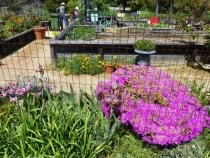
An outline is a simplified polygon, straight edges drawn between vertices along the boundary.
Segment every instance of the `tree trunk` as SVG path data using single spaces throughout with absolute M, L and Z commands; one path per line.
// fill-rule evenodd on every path
M 158 16 L 159 8 L 159 0 L 156 0 L 155 15 L 157 17 Z
M 174 0 L 170 0 L 170 6 L 169 11 L 168 24 L 170 25 L 171 24 L 171 20 L 173 11 Z

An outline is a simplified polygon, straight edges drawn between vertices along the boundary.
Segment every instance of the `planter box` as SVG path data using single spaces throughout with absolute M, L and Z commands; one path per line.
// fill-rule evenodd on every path
M 82 40 L 65 40 L 65 35 L 68 30 L 73 28 L 75 24 L 70 24 L 67 28 L 62 31 L 56 38 L 50 39 L 50 48 L 52 60 L 52 64 L 55 64 L 55 59 L 59 57 L 68 56 L 70 56 L 75 53 L 79 53 L 84 54 L 82 53 L 91 54 L 101 54 L 102 59 L 105 55 L 136 55 L 138 54 L 133 51 L 135 51 L 133 47 L 134 40 L 127 40 L 128 39 L 128 35 L 125 36 L 126 40 L 118 40 L 119 39 L 113 40 L 102 39 L 96 38 L 98 39 L 88 41 Z M 186 56 L 186 60 L 188 60 L 188 56 L 190 56 L 189 58 L 191 61 L 191 55 L 193 55 L 196 48 L 197 54 L 195 55 L 199 56 L 204 57 L 209 55 L 209 50 L 207 50 L 203 44 L 192 45 L 191 42 L 182 41 L 178 40 L 177 41 L 171 40 L 156 40 L 155 43 L 156 47 L 155 51 L 156 55 L 184 55 Z M 175 36 L 177 36 L 181 39 L 183 39 L 183 37 L 188 37 L 191 35 L 187 34 L 183 34 L 183 32 L 177 32 L 173 33 L 173 28 L 168 30 L 163 29 L 162 31 L 172 31 L 172 33 L 169 35 L 165 33 L 161 34 L 157 33 L 150 33 L 150 31 L 141 36 L 150 38 L 156 36 L 154 37 L 162 38 L 163 36 L 163 39 L 167 38 L 171 36 L 174 40 Z M 101 33 L 97 33 L 97 37 L 99 37 Z M 110 38 L 113 38 L 113 34 L 111 34 Z M 104 36 L 107 37 L 106 35 L 109 33 L 105 33 Z M 136 38 L 136 36 L 132 39 Z
M 172 33 L 174 30 L 174 28 L 153 28 L 151 32 L 154 33 Z
M 0 40 L 0 59 L 4 58 L 9 55 L 21 48 L 23 47 L 34 40 L 35 40 L 35 37 L 33 29 L 30 29 L 28 30 L 16 35 L 15 36 L 4 40 Z

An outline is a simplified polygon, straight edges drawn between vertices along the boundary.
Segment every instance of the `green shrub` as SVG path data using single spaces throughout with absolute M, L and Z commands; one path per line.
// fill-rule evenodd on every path
M 165 23 L 157 23 L 159 24 L 155 24 L 154 27 L 155 28 L 169 28 L 169 25 Z
M 197 81 L 192 81 L 194 82 L 189 82 L 190 89 L 192 94 L 193 95 L 197 98 L 198 98 L 201 104 L 201 105 L 205 106 L 209 104 L 210 104 L 210 99 L 209 101 L 210 95 L 210 90 L 209 92 L 204 90 L 204 84 L 199 85 L 199 84 L 195 82 Z
M 95 38 L 95 31 L 94 27 L 90 26 L 76 26 L 75 28 L 68 33 L 66 35 L 65 39 L 68 40 L 80 40 L 78 39 L 86 40 L 90 40 Z
M 210 129 L 205 129 L 202 135 L 209 149 L 210 149 Z
M 210 11 L 207 11 L 209 12 L 205 12 L 207 13 L 203 15 L 203 20 L 206 21 L 210 21 Z
M 125 13 L 125 17 L 124 15 L 123 20 L 128 20 L 128 21 L 132 20 L 136 20 L 149 19 L 152 17 L 154 17 L 154 12 L 151 12 L 147 10 L 143 11 L 141 11 L 141 14 L 134 16 L 133 16 L 129 13 Z
M 155 45 L 151 40 L 145 39 L 140 39 L 142 40 L 137 40 L 134 44 L 134 48 L 139 50 L 146 51 L 150 51 L 155 50 Z
M 185 143 L 178 146 L 175 146 L 164 148 L 159 152 L 161 158 L 203 158 L 207 153 L 209 151 L 205 142 L 202 138 L 201 136 L 200 136 L 188 143 Z
M 120 138 L 120 139 L 118 143 L 114 146 L 114 148 L 112 152 L 109 156 L 109 158 L 156 158 L 158 155 L 155 150 L 156 149 L 151 147 L 153 146 L 147 144 L 140 140 L 130 133 L 129 132 L 125 134 Z
M 117 15 L 116 11 L 112 10 L 106 10 L 106 9 L 102 11 L 99 11 L 98 15 L 101 16 L 116 16 Z
M 76 55 L 75 53 L 71 59 L 67 59 L 63 58 L 57 60 L 57 67 L 61 69 L 62 70 L 64 70 L 66 75 L 70 74 L 74 74 L 78 75 L 83 74 L 89 74 L 93 75 L 102 73 L 104 70 L 104 64 L 98 55 L 96 56 L 80 55 Z

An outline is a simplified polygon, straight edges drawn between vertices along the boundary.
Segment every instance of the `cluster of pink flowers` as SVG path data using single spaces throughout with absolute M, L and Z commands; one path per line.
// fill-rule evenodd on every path
M 14 82 L 10 82 L 10 83 L 1 87 L 0 88 L 0 98 L 9 99 L 10 102 L 15 102 L 17 101 L 24 96 L 30 91 L 31 87 L 31 82 L 26 82 L 28 83 L 24 85 L 20 85 Z
M 126 66 L 115 71 L 110 80 L 106 82 L 99 83 L 96 89 L 96 94 L 101 104 L 101 109 L 105 116 L 109 118 L 112 112 L 120 119 L 121 124 L 126 125 L 142 137 L 143 140 L 153 144 L 164 145 L 162 146 L 171 145 L 177 145 L 183 142 L 190 141 L 201 133 L 205 127 L 209 127 L 210 120 L 206 109 L 202 107 L 197 98 L 191 95 L 190 90 L 188 86 L 177 81 L 171 77 L 165 72 L 157 68 L 150 66 L 144 66 L 134 65 L 132 66 Z
M 43 77 L 39 78 L 39 77 L 34 76 L 32 77 L 24 77 L 22 82 L 20 78 L 19 80 L 15 82 L 11 82 L 3 86 L 0 86 L 0 99 L 5 99 L 11 102 L 22 102 L 23 96 L 24 98 L 27 94 L 28 93 L 33 93 L 37 96 L 44 95 L 47 91 L 51 91 L 54 87 L 51 84 L 48 79 Z

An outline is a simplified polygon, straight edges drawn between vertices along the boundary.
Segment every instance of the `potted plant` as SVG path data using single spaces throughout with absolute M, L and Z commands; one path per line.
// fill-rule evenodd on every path
M 138 55 L 135 60 L 135 64 L 140 65 L 140 64 L 149 65 L 150 63 L 150 56 L 151 54 L 155 54 L 156 53 L 155 48 L 155 46 L 156 48 L 155 43 L 148 39 L 141 39 L 137 40 L 134 44 L 134 46 L 133 44 L 135 50 L 134 50 Z
M 45 36 L 46 31 L 50 28 L 50 16 L 49 12 L 46 7 L 42 7 L 44 8 L 40 8 L 40 13 L 38 17 L 37 16 L 37 20 L 40 22 L 38 22 L 38 26 L 35 26 L 34 28 L 34 32 L 37 40 L 38 39 L 43 39 Z
M 37 26 L 36 25 L 33 29 L 35 34 L 36 39 L 43 39 L 45 36 L 45 32 L 46 34 L 47 27 Z
M 44 7 L 40 9 L 40 17 L 39 18 L 41 22 L 41 26 L 46 27 L 47 27 L 47 29 L 48 31 L 51 27 L 50 14 L 47 8 L 44 6 Z
M 104 61 L 105 73 L 110 74 L 111 74 L 116 70 L 117 62 L 117 58 L 115 55 L 113 59 L 109 59 Z

